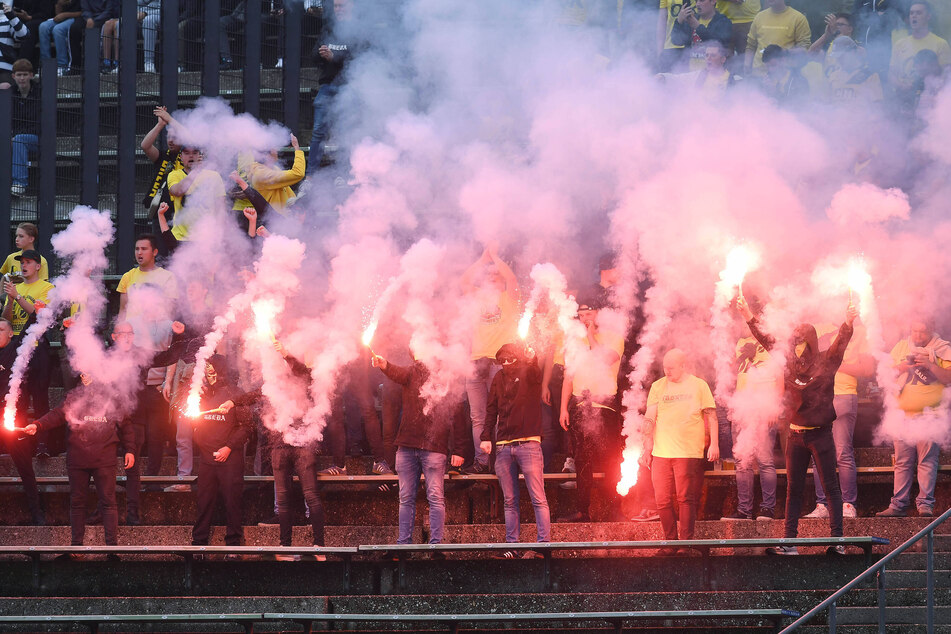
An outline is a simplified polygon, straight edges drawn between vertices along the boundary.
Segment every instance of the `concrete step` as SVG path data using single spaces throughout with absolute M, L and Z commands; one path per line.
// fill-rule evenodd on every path
M 914 606 L 890 606 L 885 609 L 885 620 L 888 632 L 892 632 L 892 626 L 900 624 L 919 627 L 919 631 L 923 631 L 926 623 L 926 611 L 924 607 Z M 837 609 L 836 623 L 844 626 L 853 625 L 866 625 L 877 624 L 879 620 L 879 612 L 877 607 L 845 607 Z M 951 624 L 951 605 L 946 603 L 942 605 L 936 605 L 934 612 L 934 623 L 939 624 Z

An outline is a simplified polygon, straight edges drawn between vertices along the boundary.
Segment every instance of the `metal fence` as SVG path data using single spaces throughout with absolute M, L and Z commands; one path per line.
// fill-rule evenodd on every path
M 77 74 L 57 77 L 56 59 L 42 59 L 38 69 L 41 92 L 39 150 L 30 157 L 29 186 L 22 196 L 11 195 L 12 150 L 11 145 L 13 90 L 0 90 L 0 136 L 7 148 L 0 152 L 0 216 L 5 230 L 0 230 L 0 254 L 13 250 L 12 238 L 17 222 L 36 222 L 40 233 L 38 247 L 56 268 L 50 247 L 50 236 L 65 225 L 69 213 L 77 203 L 113 211 L 117 237 L 110 252 L 111 272 L 122 272 L 133 265 L 133 246 L 137 223 L 144 228 L 148 221 L 141 200 L 150 183 L 153 169 L 138 144 L 154 123 L 153 107 L 164 104 L 170 112 L 189 105 L 202 96 L 223 97 L 235 111 L 281 122 L 295 133 L 300 133 L 302 106 L 310 102 L 309 92 L 318 85 L 315 72 L 302 79 L 302 43 L 316 37 L 320 19 L 307 15 L 302 2 L 285 2 L 281 13 L 270 11 L 270 0 L 247 0 L 243 21 L 232 19 L 235 0 L 195 0 L 185 3 L 162 1 L 155 57 L 156 74 L 143 72 L 143 26 L 137 18 L 137 0 L 121 0 L 118 28 L 118 70 L 101 73 L 101 28 L 81 28 L 81 59 L 73 58 L 73 72 L 82 62 Z M 222 41 L 233 55 L 233 68 L 221 69 Z M 198 15 L 189 15 L 197 7 Z

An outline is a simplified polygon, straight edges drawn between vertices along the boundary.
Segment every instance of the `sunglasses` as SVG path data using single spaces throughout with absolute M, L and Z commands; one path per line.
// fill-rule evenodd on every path
M 507 357 L 509 358 L 503 358 L 499 361 L 501 365 L 509 365 L 514 363 L 518 360 L 515 358 Z

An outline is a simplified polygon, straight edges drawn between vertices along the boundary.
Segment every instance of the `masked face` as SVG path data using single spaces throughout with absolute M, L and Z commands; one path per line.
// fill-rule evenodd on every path
M 217 373 L 213 365 L 206 363 L 205 368 L 205 377 L 207 384 L 212 386 L 216 384 L 217 380 Z

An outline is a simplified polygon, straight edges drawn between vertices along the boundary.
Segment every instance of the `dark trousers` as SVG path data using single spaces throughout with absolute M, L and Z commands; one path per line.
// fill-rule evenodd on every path
M 282 546 L 290 546 L 292 541 L 293 513 L 291 506 L 291 490 L 295 471 L 299 477 L 304 498 L 309 509 L 312 529 L 313 545 L 324 546 L 324 512 L 318 492 L 316 476 L 316 454 L 311 447 L 294 447 L 282 444 L 272 449 L 271 456 L 274 477 L 276 501 L 280 526 L 280 542 Z
M 551 406 L 543 406 L 542 424 L 543 424 L 541 445 L 544 458 L 544 464 L 545 472 L 549 471 L 553 454 L 560 449 L 562 444 L 566 445 L 564 452 L 571 457 L 569 433 L 564 435 L 559 423 L 560 407 L 564 377 L 564 365 L 556 364 L 553 368 L 549 386 L 551 401 Z
M 20 41 L 20 47 L 18 57 L 22 59 L 26 59 L 30 61 L 34 64 L 34 68 L 38 68 L 39 59 L 37 53 L 38 35 L 39 25 L 45 20 L 41 19 L 32 19 L 24 23 L 28 32 L 26 37 Z
M 620 510 L 620 498 L 616 492 L 615 485 L 620 479 L 621 444 L 620 429 L 620 418 L 614 410 L 594 406 L 588 401 L 578 401 L 573 397 L 569 410 L 570 420 L 569 430 L 574 444 L 576 467 L 577 497 L 578 510 L 585 516 L 590 516 L 591 495 L 594 484 L 593 475 L 597 467 L 602 469 L 605 475 L 605 492 L 612 499 L 609 507 Z
M 33 448 L 32 439 L 28 436 L 22 436 L 14 432 L 0 430 L 0 447 L 4 447 L 10 455 L 18 474 L 22 481 L 29 511 L 34 520 L 38 519 L 41 511 L 37 483 L 32 460 Z
M 70 517 L 72 545 L 83 545 L 86 521 L 86 501 L 90 478 L 92 478 L 96 488 L 102 516 L 106 545 L 117 545 L 118 519 L 116 496 L 116 469 L 114 465 L 106 467 L 86 469 L 70 468 L 68 472 L 70 488 Z
M 210 462 L 207 456 L 202 456 L 199 462 L 197 481 L 197 514 L 192 541 L 193 545 L 207 545 L 212 524 L 217 499 L 219 494 L 225 504 L 226 530 L 225 543 L 230 546 L 240 546 L 243 538 L 242 515 L 242 496 L 244 488 L 243 472 L 244 464 L 243 448 L 236 448 L 224 463 Z
M 52 366 L 50 357 L 51 353 L 49 344 L 45 339 L 41 339 L 28 366 L 27 379 L 17 405 L 25 421 L 27 409 L 32 401 L 33 419 L 37 419 L 48 413 L 50 409 L 49 392 Z M 38 443 L 57 453 L 63 452 L 65 441 L 65 428 L 58 428 L 50 432 L 39 432 Z
M 640 463 L 638 465 L 638 478 L 636 483 L 633 488 L 635 502 L 643 510 L 656 511 L 657 505 L 653 486 L 651 469 Z
M 135 461 L 133 467 L 126 470 L 126 490 L 127 514 L 137 519 L 139 518 L 140 505 L 141 473 L 141 457 L 145 443 L 146 433 L 145 426 L 137 423 L 133 424 L 134 440 L 134 453 Z
M 349 364 L 344 372 L 347 398 L 342 397 L 340 390 L 332 402 L 332 410 L 325 432 L 326 443 L 336 465 L 341 467 L 345 465 L 347 450 L 347 422 L 354 417 L 346 415 L 346 406 L 348 402 L 358 411 L 362 425 L 362 431 L 375 461 L 384 460 L 384 447 L 380 419 L 375 408 L 369 374 L 369 362 L 364 360 Z M 359 424 L 356 429 L 351 429 L 351 436 L 357 438 L 360 434 Z
M 670 540 L 683 539 L 693 539 L 703 473 L 702 468 L 703 460 L 699 458 L 669 458 L 653 457 L 651 468 L 651 475 L 656 503 L 665 539 Z
M 793 538 L 798 536 L 798 525 L 807 470 L 811 457 L 815 464 L 815 477 L 820 479 L 827 501 L 829 513 L 830 535 L 835 538 L 843 535 L 843 502 L 836 469 L 836 452 L 831 425 L 812 430 L 798 431 L 790 428 L 785 451 L 787 474 L 787 488 L 784 537 Z
M 137 418 L 144 423 L 145 427 L 147 451 L 139 453 L 148 454 L 148 464 L 145 475 L 159 475 L 164 454 L 164 444 L 168 436 L 169 422 L 168 404 L 157 386 L 146 386 L 141 393 Z

